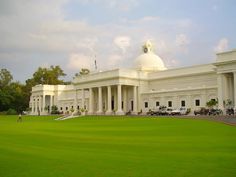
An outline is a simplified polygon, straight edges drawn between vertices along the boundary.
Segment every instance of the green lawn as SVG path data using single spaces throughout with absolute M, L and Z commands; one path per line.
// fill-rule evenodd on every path
M 231 126 L 220 123 L 201 120 L 164 118 L 104 117 L 87 117 L 74 119 L 63 121 L 55 121 L 53 117 L 39 117 L 23 116 L 23 123 L 16 123 L 17 116 L 0 116 L 0 177 L 158 177 L 236 177 L 236 127 Z

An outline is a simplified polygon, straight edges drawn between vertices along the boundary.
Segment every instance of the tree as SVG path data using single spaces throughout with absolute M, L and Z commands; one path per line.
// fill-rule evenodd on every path
M 60 66 L 50 66 L 50 68 L 45 68 L 39 67 L 37 71 L 34 73 L 32 78 L 27 80 L 26 83 L 28 85 L 31 87 L 38 84 L 48 84 L 53 85 L 64 84 L 64 81 L 59 79 L 61 77 L 66 76 L 66 75 L 62 69 L 61 70 Z
M 207 107 L 211 108 L 217 105 L 218 103 L 219 102 L 215 99 L 212 99 L 210 100 L 206 103 Z
M 0 72 L 0 87 L 1 89 L 9 85 L 13 79 L 13 77 L 10 72 L 6 69 L 1 69 Z
M 38 84 L 49 84 L 54 85 L 61 84 L 65 84 L 64 80 L 60 80 L 60 77 L 62 77 L 66 75 L 63 71 L 59 66 L 52 66 L 48 68 L 44 68 L 40 67 L 37 70 L 33 75 L 33 77 L 27 80 L 25 85 L 18 82 L 12 82 L 13 78 L 13 77 L 10 72 L 6 69 L 1 69 L 0 72 L 0 111 L 6 111 L 10 109 L 14 109 L 18 112 L 20 112 L 27 109 L 28 107 L 31 91 L 32 87 Z
M 13 78 L 13 77 L 10 72 L 6 69 L 1 69 L 0 72 L 0 111 L 17 110 L 15 111 L 20 112 L 24 110 L 28 107 L 28 100 L 24 99 L 26 98 L 26 94 L 24 88 L 26 87 L 18 82 L 12 82 Z
M 27 94 L 29 93 L 25 92 L 25 85 L 22 84 L 18 82 L 12 82 L 10 85 L 9 94 L 10 92 L 10 94 L 13 98 L 12 102 L 11 103 L 11 108 L 15 109 L 17 112 L 21 112 L 25 110 L 26 110 L 27 106 L 28 108 L 29 100 L 27 98 Z
M 11 104 L 14 98 L 10 93 L 9 90 L 10 92 L 10 85 L 13 78 L 10 72 L 6 69 L 1 69 L 0 72 L 0 111 L 7 111 L 11 106 Z

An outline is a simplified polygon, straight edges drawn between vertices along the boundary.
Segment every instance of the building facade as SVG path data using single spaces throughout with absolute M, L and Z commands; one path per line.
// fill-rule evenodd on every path
M 235 107 L 236 103 L 236 50 L 226 52 L 217 54 L 217 60 L 213 63 L 174 69 L 166 69 L 160 57 L 154 54 L 151 42 L 147 41 L 143 47 L 143 54 L 136 59 L 134 69 L 117 69 L 100 72 L 94 72 L 84 75 L 79 75 L 73 80 L 71 85 L 37 85 L 33 87 L 29 105 L 30 105 L 32 115 L 42 114 L 46 114 L 50 113 L 53 105 L 57 106 L 59 111 L 64 113 L 74 111 L 81 109 L 85 110 L 87 114 L 96 115 L 109 115 L 113 114 L 120 115 L 124 115 L 127 111 L 136 114 L 141 111 L 144 115 L 150 109 L 155 109 L 161 106 L 165 106 L 174 109 L 182 107 L 190 108 L 192 111 L 200 107 L 206 107 L 206 102 L 212 99 L 218 100 L 218 108 L 224 110 L 228 103 Z

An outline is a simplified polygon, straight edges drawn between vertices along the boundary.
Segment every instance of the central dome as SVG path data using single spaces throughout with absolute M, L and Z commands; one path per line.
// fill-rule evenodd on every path
M 137 57 L 135 61 L 135 67 L 137 70 L 148 71 L 155 71 L 166 70 L 166 67 L 165 67 L 163 62 L 162 59 L 153 52 L 153 47 L 150 41 L 148 41 L 144 44 L 143 49 L 143 51 L 144 53 Z

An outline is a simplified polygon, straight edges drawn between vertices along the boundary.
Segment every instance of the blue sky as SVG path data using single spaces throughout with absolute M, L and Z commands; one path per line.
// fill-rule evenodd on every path
M 79 72 L 81 68 L 90 68 L 92 71 L 94 67 L 94 60 L 97 60 L 98 68 L 101 70 L 111 69 L 121 67 L 132 68 L 136 57 L 141 54 L 141 46 L 147 39 L 153 42 L 156 54 L 162 58 L 167 68 L 174 68 L 215 62 L 215 53 L 225 51 L 236 48 L 236 23 L 234 22 L 236 18 L 236 1 L 232 0 L 200 0 L 196 1 L 190 0 L 49 0 L 33 1 L 23 0 L 1 0 L 0 5 L 0 68 L 6 68 L 11 71 L 15 80 L 23 81 L 32 76 L 33 72 L 40 66 L 47 67 L 51 65 L 60 65 L 67 75 L 66 80 L 71 80 L 75 73 Z

